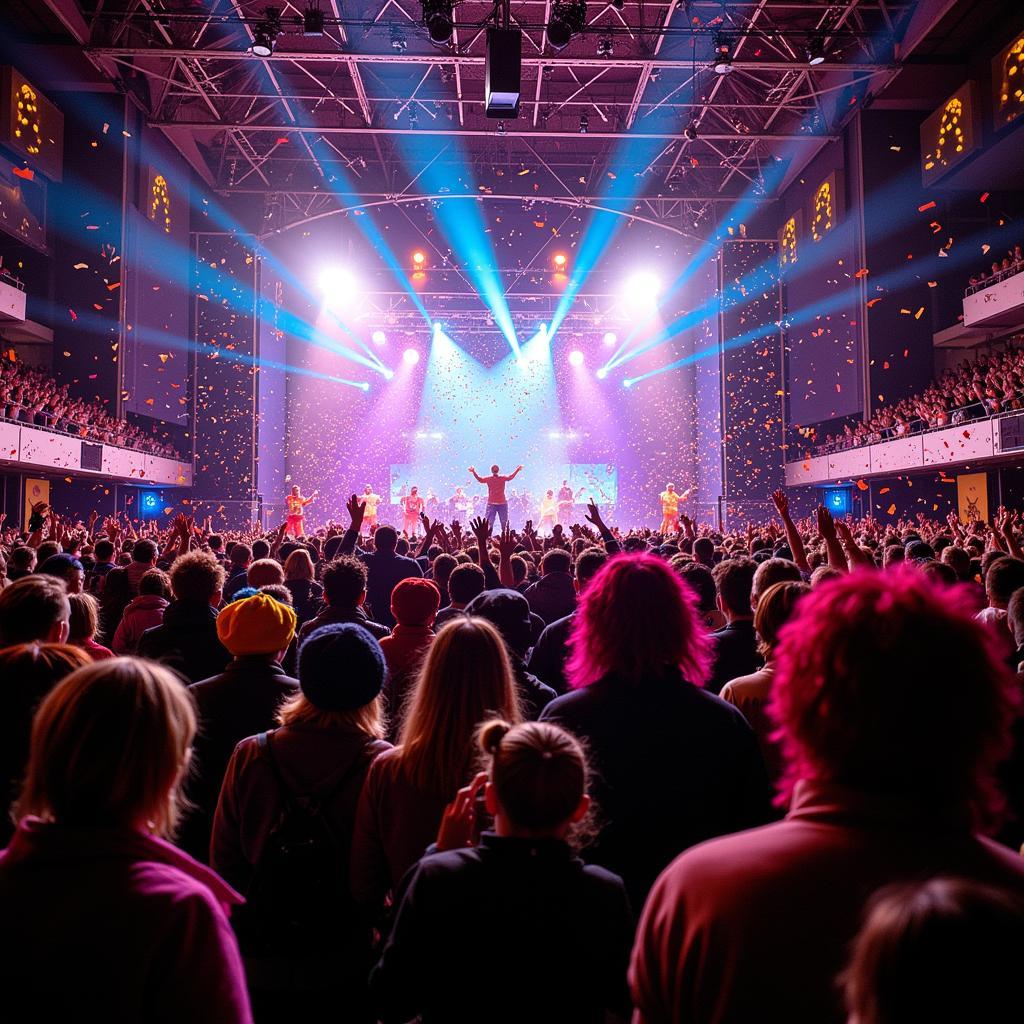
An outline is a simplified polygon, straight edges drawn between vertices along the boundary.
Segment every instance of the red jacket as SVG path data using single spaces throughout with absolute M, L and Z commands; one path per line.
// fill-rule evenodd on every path
M 0 856 L 0 919 L 5 921 L 0 959 L 0 985 L 7 994 L 4 1014 L 11 1020 L 102 1020 L 106 1022 L 189 1022 L 193 1024 L 248 1024 L 251 1017 L 242 964 L 227 911 L 242 898 L 216 875 L 167 842 L 134 830 L 117 828 L 71 828 L 28 817 L 21 822 L 9 847 Z M 31 999 L 31 1008 L 13 1008 L 11 1002 Z
M 1001 886 L 1024 896 L 1024 862 L 1007 849 L 972 833 L 964 822 L 945 819 L 905 800 L 874 797 L 806 780 L 798 784 L 785 821 L 703 843 L 682 854 L 663 872 L 647 900 L 633 952 L 630 979 L 635 1005 L 634 1024 L 745 1024 L 760 1020 L 784 1021 L 788 1024 L 840 1024 L 846 1019 L 836 978 L 845 965 L 870 895 L 886 884 L 949 874 Z

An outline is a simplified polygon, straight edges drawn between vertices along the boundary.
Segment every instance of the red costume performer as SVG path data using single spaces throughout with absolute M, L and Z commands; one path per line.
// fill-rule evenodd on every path
M 295 484 L 286 498 L 287 516 L 285 535 L 298 539 L 304 532 L 304 508 L 316 498 L 318 492 L 314 491 L 309 497 L 302 497 L 299 486 Z
M 418 495 L 418 488 L 413 486 L 409 495 L 402 498 L 401 503 L 403 511 L 403 532 L 409 537 L 417 536 L 421 526 L 420 516 L 425 506 L 424 499 Z

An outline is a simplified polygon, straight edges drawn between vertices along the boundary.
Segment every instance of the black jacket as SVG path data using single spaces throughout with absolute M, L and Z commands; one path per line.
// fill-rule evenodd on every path
M 537 720 L 543 709 L 555 699 L 557 695 L 553 689 L 528 670 L 522 658 L 513 651 L 509 651 L 521 706 L 524 717 L 529 720 Z
M 567 573 L 553 572 L 542 577 L 524 593 L 529 603 L 531 610 L 542 618 L 547 625 L 570 614 L 575 610 L 577 599 L 572 576 Z
M 206 602 L 186 601 L 174 601 L 165 610 L 162 624 L 145 631 L 139 643 L 138 656 L 158 661 L 177 671 L 188 682 L 195 682 L 221 673 L 232 657 L 219 641 L 216 628 L 217 611 Z
M 199 731 L 194 742 L 191 772 L 186 791 L 190 801 L 194 806 L 181 832 L 180 845 L 204 863 L 208 860 L 213 817 L 227 765 L 236 746 L 242 739 L 275 728 L 277 709 L 283 700 L 299 691 L 299 681 L 287 676 L 281 666 L 263 656 L 235 657 L 220 674 L 188 687 L 198 705 Z
M 360 625 L 379 641 L 390 634 L 390 629 L 378 622 L 372 621 L 360 607 L 353 609 L 343 609 L 327 606 L 314 617 L 300 627 L 297 638 L 299 647 L 312 632 L 320 626 L 337 623 L 352 623 Z
M 426 855 L 404 879 L 394 925 L 370 979 L 371 997 L 384 1024 L 407 1021 L 421 1014 L 423 1024 L 550 1022 L 560 1024 L 603 1023 L 606 1008 L 623 1014 L 628 1006 L 626 972 L 633 935 L 633 921 L 621 880 L 600 868 L 582 864 L 563 841 L 505 838 L 484 832 L 478 847 Z
M 710 692 L 718 694 L 728 682 L 736 678 L 751 674 L 763 666 L 763 660 L 757 650 L 757 637 L 752 620 L 740 620 L 728 624 L 710 634 L 714 641 L 714 659 L 711 675 L 705 687 Z
M 610 676 L 556 699 L 541 713 L 541 720 L 561 724 L 586 743 L 594 773 L 591 789 L 603 827 L 596 843 L 584 852 L 588 859 L 622 875 L 634 906 L 641 906 L 657 875 L 683 850 L 707 839 L 761 824 L 771 819 L 771 793 L 766 770 L 753 732 L 738 709 L 684 680 L 677 669 L 635 684 Z
M 568 685 L 565 675 L 565 666 L 568 656 L 568 641 L 575 618 L 575 611 L 572 614 L 553 622 L 544 629 L 532 651 L 528 665 L 528 669 L 559 694 L 568 693 Z
M 390 600 L 393 589 L 402 580 L 408 578 L 423 578 L 422 568 L 415 559 L 403 556 L 373 552 L 360 556 L 368 568 L 367 597 L 369 612 L 375 621 L 389 628 L 395 626 L 395 620 L 391 613 Z

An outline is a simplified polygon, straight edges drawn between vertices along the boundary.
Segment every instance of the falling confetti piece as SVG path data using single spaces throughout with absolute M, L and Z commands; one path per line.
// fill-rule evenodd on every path
M 924 212 L 931 209 L 935 208 L 937 204 L 935 201 L 931 201 L 917 207 L 919 212 Z

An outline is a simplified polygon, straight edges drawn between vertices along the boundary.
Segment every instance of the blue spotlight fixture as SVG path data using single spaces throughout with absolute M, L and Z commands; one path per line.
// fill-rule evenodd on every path
M 622 382 L 623 387 L 627 388 L 631 388 L 634 382 L 632 378 L 624 378 Z
M 139 497 L 139 502 L 140 516 L 143 518 L 154 518 L 159 515 L 160 507 L 160 499 L 159 494 L 155 491 L 145 490 L 140 492 Z
M 847 486 L 834 486 L 821 489 L 821 503 L 835 516 L 846 516 L 852 513 L 852 489 Z
M 596 372 L 596 377 L 602 380 L 606 378 L 608 374 L 608 369 L 605 367 L 600 367 Z

